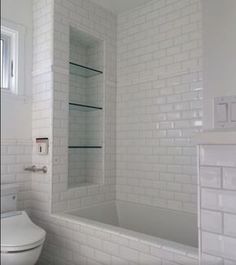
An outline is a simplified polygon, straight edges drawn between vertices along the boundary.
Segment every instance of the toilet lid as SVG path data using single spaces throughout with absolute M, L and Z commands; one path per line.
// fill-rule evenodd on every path
M 46 232 L 31 221 L 26 212 L 22 211 L 23 212 L 17 212 L 5 214 L 1 215 L 1 249 L 5 248 L 18 249 L 27 249 L 38 244 L 45 239 Z

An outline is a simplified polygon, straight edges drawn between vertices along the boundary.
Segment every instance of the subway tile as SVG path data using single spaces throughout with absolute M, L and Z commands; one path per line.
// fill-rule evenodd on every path
M 216 210 L 220 210 L 220 206 L 219 197 L 220 192 L 215 190 L 205 189 L 201 189 L 201 207 L 207 209 Z
M 235 205 L 236 197 L 236 192 L 222 192 L 222 204 L 221 208 L 223 211 L 228 212 L 235 213 L 236 215 L 236 203 Z
M 143 264 L 156 265 L 162 265 L 162 263 L 161 259 L 154 257 L 150 255 L 145 254 L 141 252 L 139 254 L 139 264 Z
M 223 188 L 228 189 L 236 190 L 236 168 L 224 168 L 223 171 Z
M 236 157 L 236 145 L 230 145 L 232 146 L 224 145 L 204 145 L 206 146 L 201 146 L 200 151 L 200 161 L 201 165 L 212 166 L 219 166 L 232 167 L 236 167 L 236 160 L 231 158 Z
M 228 260 L 224 259 L 224 265 L 235 265 L 235 261 L 231 260 Z
M 201 202 L 201 206 L 206 209 L 218 210 L 222 210 L 226 212 L 236 213 L 236 206 L 235 202 L 236 198 L 236 192 L 232 191 L 217 190 L 203 189 L 202 188 L 201 194 L 201 198 L 202 198 Z
M 202 232 L 202 248 L 203 252 L 218 256 L 225 258 L 232 259 L 236 261 L 236 255 L 235 251 L 236 243 L 236 238 L 233 238 L 221 235 L 208 233 L 206 232 Z
M 229 259 L 233 259 L 236 263 L 236 255 L 235 251 L 236 247 L 236 238 L 226 237 L 224 237 L 223 241 L 223 245 L 222 256 Z
M 201 256 L 201 265 L 224 265 L 224 261 L 223 258 L 218 257 L 206 254 L 203 253 Z
M 209 232 L 222 233 L 222 214 L 219 212 L 215 212 L 211 211 L 201 210 L 201 229 L 209 231 Z
M 226 235 L 236 237 L 236 215 L 230 214 L 226 214 L 225 212 L 224 217 L 224 232 Z
M 138 262 L 138 256 L 139 252 L 135 250 L 133 250 L 129 248 L 122 246 L 120 247 L 120 251 L 119 255 L 120 257 L 128 260 L 134 262 Z
M 201 186 L 216 188 L 220 188 L 221 186 L 221 168 L 215 167 L 200 167 L 200 178 Z
M 212 254 L 218 256 L 219 256 L 222 251 L 222 236 L 220 235 L 215 234 L 206 232 L 202 232 L 201 234 L 202 246 L 202 251 L 206 253 Z

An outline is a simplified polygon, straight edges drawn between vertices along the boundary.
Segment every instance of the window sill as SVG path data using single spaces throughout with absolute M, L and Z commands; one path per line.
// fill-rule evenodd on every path
M 1 89 L 1 96 L 3 101 L 4 99 L 18 101 L 24 102 L 28 102 L 31 101 L 31 96 L 22 95 L 13 93 L 10 91 L 5 90 Z

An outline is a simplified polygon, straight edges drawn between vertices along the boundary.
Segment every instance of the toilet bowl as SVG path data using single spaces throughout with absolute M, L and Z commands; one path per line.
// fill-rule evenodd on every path
M 37 261 L 41 253 L 44 241 L 45 241 L 46 233 L 44 230 L 33 223 L 28 216 L 26 212 L 22 211 L 17 211 L 13 212 L 9 212 L 1 214 L 1 265 L 34 265 Z

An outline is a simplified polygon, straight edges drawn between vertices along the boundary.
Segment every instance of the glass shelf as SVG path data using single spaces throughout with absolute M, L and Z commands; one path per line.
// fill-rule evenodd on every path
M 72 108 L 74 109 L 72 110 L 87 111 L 101 110 L 104 108 L 95 106 L 81 104 L 69 102 L 69 106 Z
M 88 187 L 93 186 L 97 186 L 98 184 L 92 182 L 88 182 L 84 181 L 84 182 L 77 183 L 77 185 L 76 185 L 72 183 L 68 185 L 68 188 L 72 189 L 75 188 Z
M 69 149 L 100 149 L 103 147 L 101 146 L 68 146 Z
M 96 75 L 103 74 L 103 72 L 99 70 L 95 69 L 85 66 L 81 65 L 80 65 L 72 62 L 68 63 L 70 64 L 70 74 L 77 75 L 84 77 L 91 77 Z

